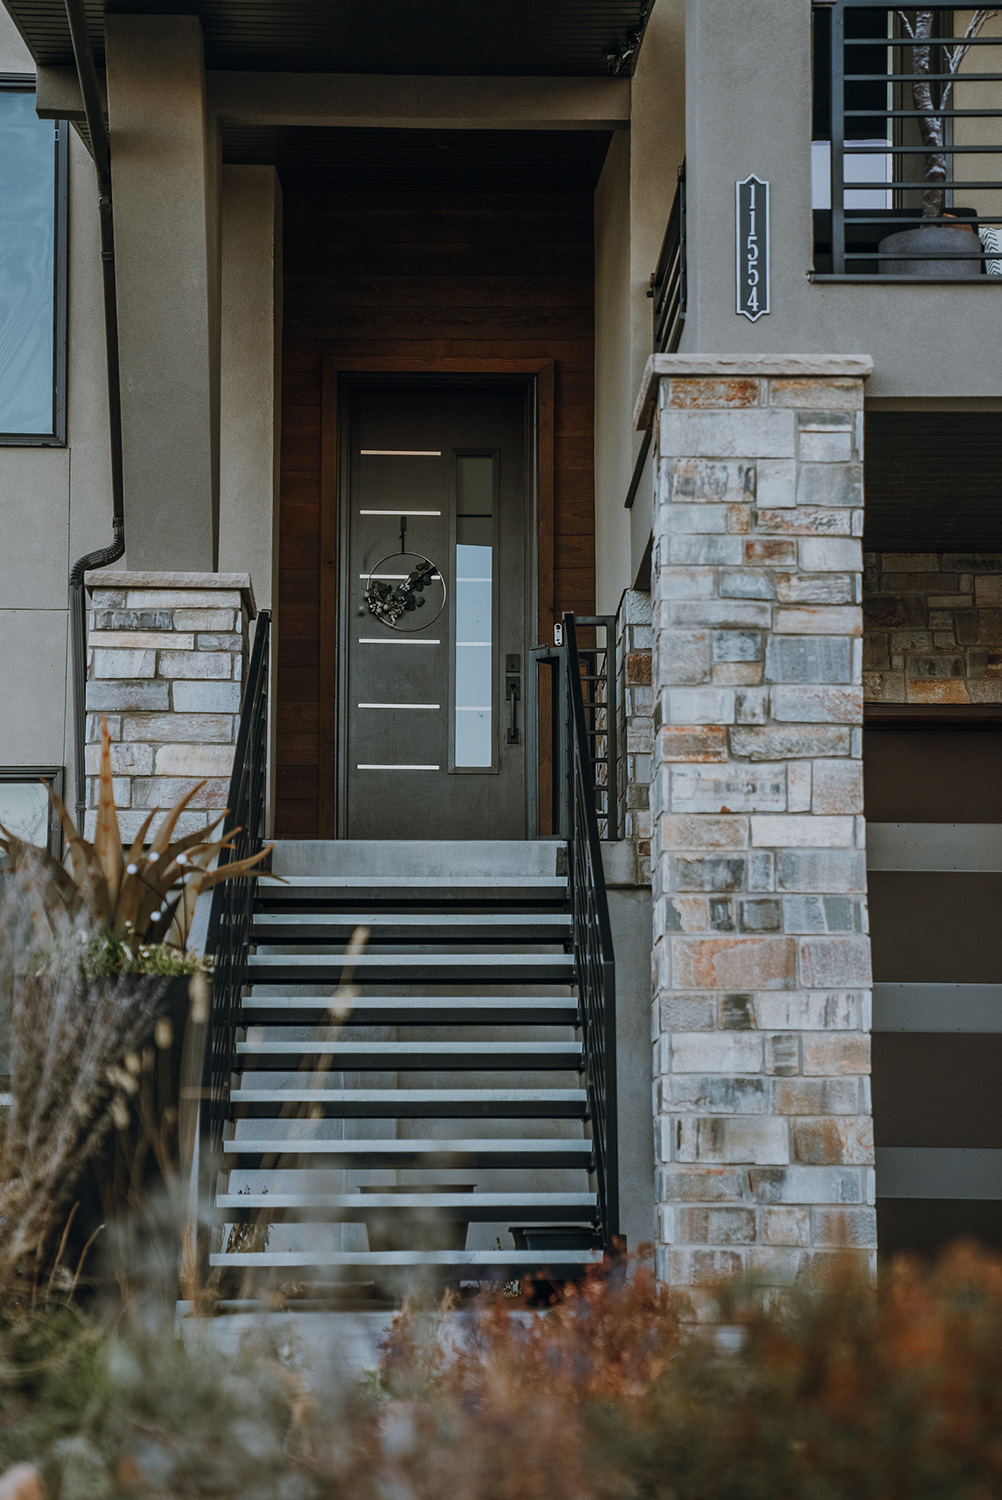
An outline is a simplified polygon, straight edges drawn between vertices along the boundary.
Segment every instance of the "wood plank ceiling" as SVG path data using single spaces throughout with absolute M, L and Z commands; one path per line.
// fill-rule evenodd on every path
M 86 0 L 96 58 L 103 61 L 103 12 L 199 14 L 203 25 L 207 68 L 276 71 L 441 74 L 604 76 L 609 70 L 607 55 L 624 53 L 641 18 L 643 0 L 496 0 L 490 5 L 476 5 L 467 0 L 390 0 L 360 5 L 357 0 L 108 0 Z M 69 66 L 73 61 L 63 0 L 5 0 L 34 57 L 42 64 Z M 624 73 L 631 72 L 635 54 L 625 62 Z

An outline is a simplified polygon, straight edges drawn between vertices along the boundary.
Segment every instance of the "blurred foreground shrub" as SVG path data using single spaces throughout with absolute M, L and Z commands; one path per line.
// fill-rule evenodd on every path
M 12 1323 L 0 1335 L 0 1460 L 37 1462 L 51 1500 L 111 1497 L 328 1497 L 332 1500 L 698 1500 L 990 1500 L 1002 1494 L 1002 1264 L 971 1251 L 955 1250 L 931 1272 L 903 1265 L 887 1271 L 878 1296 L 850 1281 L 768 1312 L 742 1288 L 723 1289 L 720 1314 L 732 1335 L 726 1343 L 676 1323 L 669 1296 L 641 1268 L 624 1287 L 596 1279 L 544 1314 L 500 1297 L 471 1313 L 407 1311 L 396 1320 L 377 1379 L 356 1386 L 337 1385 L 337 1319 L 327 1365 L 294 1374 L 288 1357 L 260 1346 L 224 1355 L 212 1324 L 201 1323 L 189 1346 L 120 1324 L 112 1333 L 63 1310 Z

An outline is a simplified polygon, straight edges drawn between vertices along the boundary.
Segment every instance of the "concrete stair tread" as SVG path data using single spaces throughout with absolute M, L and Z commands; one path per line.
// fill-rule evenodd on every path
M 573 971 L 573 957 L 569 954 L 537 954 L 405 953 L 390 955 L 365 952 L 351 957 L 351 967 L 357 970 L 398 968 L 413 971 L 456 969 L 479 967 L 501 972 L 515 968 L 544 970 L 555 969 L 566 975 Z M 248 962 L 251 973 L 264 972 L 285 966 L 306 970 L 311 967 L 319 969 L 343 965 L 347 960 L 346 953 L 330 954 L 255 954 Z
M 428 883 L 437 879 L 466 878 L 521 881 L 533 877 L 556 878 L 557 860 L 563 845 L 555 840 L 394 840 L 276 840 L 271 864 L 276 874 L 328 878 L 364 874 L 377 881 L 411 878 Z
M 566 877 L 525 875 L 516 877 L 483 875 L 411 876 L 395 875 L 375 878 L 371 875 L 282 875 L 287 888 L 295 891 L 304 888 L 328 889 L 332 890 L 366 888 L 393 890 L 464 890 L 472 888 L 495 889 L 516 889 L 565 891 L 567 887 Z M 271 889 L 261 895 L 274 893 Z
M 255 916 L 254 927 L 275 928 L 323 926 L 392 924 L 422 930 L 438 925 L 449 927 L 484 926 L 521 926 L 563 928 L 570 927 L 570 915 L 562 913 L 523 914 L 519 913 L 475 913 L 463 912 L 397 913 L 376 911 L 365 913 L 263 913 Z
M 352 1252 L 294 1251 L 221 1252 L 209 1255 L 210 1265 L 218 1267 L 333 1270 L 338 1269 L 373 1270 L 377 1269 L 435 1267 L 462 1270 L 510 1269 L 528 1272 L 568 1265 L 585 1267 L 602 1263 L 603 1252 L 592 1249 L 563 1249 L 550 1251 L 484 1250 L 425 1250 Z
M 290 1211 L 332 1213 L 342 1217 L 364 1217 L 374 1212 L 406 1213 L 421 1210 L 433 1213 L 448 1209 L 452 1218 L 476 1220 L 489 1216 L 517 1219 L 568 1213 L 575 1219 L 591 1219 L 597 1208 L 596 1195 L 586 1192 L 480 1192 L 466 1193 L 443 1191 L 427 1192 L 416 1186 L 406 1193 L 370 1191 L 311 1193 L 274 1191 L 219 1193 L 216 1198 L 216 1209 L 245 1215 L 249 1212 L 275 1212 Z
M 337 1098 L 360 1102 L 384 1103 L 443 1102 L 526 1102 L 542 1100 L 586 1102 L 586 1090 L 579 1088 L 551 1089 L 498 1089 L 484 1088 L 462 1089 L 392 1088 L 370 1089 L 351 1089 L 340 1087 L 318 1087 L 275 1084 L 272 1088 L 240 1086 L 230 1092 L 234 1103 L 259 1100 L 281 1104 L 289 1102 L 305 1103 L 324 1102 Z

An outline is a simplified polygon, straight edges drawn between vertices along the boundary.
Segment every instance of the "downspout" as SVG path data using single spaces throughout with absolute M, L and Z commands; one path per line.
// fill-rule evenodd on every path
M 73 690 L 73 722 L 76 790 L 75 807 L 77 829 L 83 830 L 86 802 L 85 752 L 87 629 L 84 577 L 87 570 L 105 567 L 123 556 L 125 549 L 124 501 L 121 398 L 110 149 L 83 0 L 64 0 L 88 131 L 97 173 L 109 411 L 113 539 L 110 545 L 80 557 L 69 572 Z

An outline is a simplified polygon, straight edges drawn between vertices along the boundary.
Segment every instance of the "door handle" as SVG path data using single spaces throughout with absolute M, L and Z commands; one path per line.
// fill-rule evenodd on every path
M 509 722 L 506 737 L 506 743 L 510 745 L 518 745 L 521 741 L 521 733 L 518 721 L 518 706 L 521 700 L 521 675 L 509 674 L 506 678 L 506 699 L 509 704 Z

